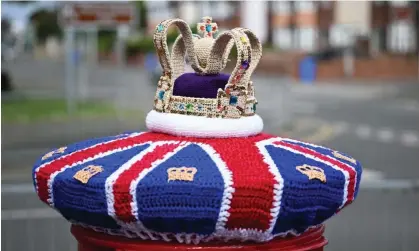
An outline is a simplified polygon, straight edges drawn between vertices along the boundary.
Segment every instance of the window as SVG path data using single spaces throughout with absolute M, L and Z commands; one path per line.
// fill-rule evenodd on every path
M 290 12 L 290 1 L 277 1 L 273 3 L 273 9 L 274 13 L 281 14 L 289 14 Z

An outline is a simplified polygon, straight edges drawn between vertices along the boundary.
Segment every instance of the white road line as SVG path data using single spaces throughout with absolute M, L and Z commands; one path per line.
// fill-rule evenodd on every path
M 355 132 L 355 133 L 359 138 L 364 139 L 369 139 L 371 137 L 372 131 L 371 127 L 370 127 L 366 125 L 360 125 L 356 127 Z
M 394 141 L 395 135 L 393 131 L 389 129 L 379 129 L 377 132 L 377 137 L 379 141 L 389 143 Z
M 412 132 L 403 132 L 401 136 L 401 143 L 405 146 L 414 147 L 418 147 L 419 145 L 419 137 L 418 133 Z
M 10 221 L 11 220 L 18 220 L 39 219 L 51 219 L 60 218 L 62 217 L 59 213 L 54 210 L 50 208 L 31 208 L 27 209 L 22 209 L 6 210 L 2 210 L 1 213 L 1 219 Z
M 334 129 L 336 134 L 342 134 L 348 132 L 350 127 L 349 123 L 342 121 L 338 121 L 332 124 L 334 125 L 332 126 Z
M 383 172 L 378 171 L 370 169 L 363 169 L 362 173 L 361 184 L 367 183 L 370 182 L 379 180 L 383 180 L 385 176 Z

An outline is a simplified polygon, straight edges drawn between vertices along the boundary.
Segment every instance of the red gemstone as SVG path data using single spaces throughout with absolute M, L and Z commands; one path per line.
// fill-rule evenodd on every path
M 200 26 L 200 30 L 202 30 L 202 31 L 206 28 L 204 26 Z
M 211 29 L 214 31 L 218 28 L 215 26 Z
M 228 94 L 230 94 L 230 89 L 227 89 L 226 92 Z
M 236 75 L 235 78 L 236 81 L 238 81 L 242 78 L 241 77 L 240 75 Z

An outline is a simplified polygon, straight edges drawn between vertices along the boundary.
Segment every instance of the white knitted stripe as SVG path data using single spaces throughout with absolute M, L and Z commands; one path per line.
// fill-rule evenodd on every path
M 229 216 L 230 216 L 229 210 L 231 206 L 231 200 L 235 191 L 233 184 L 232 173 L 226 164 L 222 159 L 218 153 L 209 145 L 201 143 L 195 143 L 198 145 L 207 152 L 207 153 L 215 163 L 223 179 L 224 183 L 224 190 L 219 214 L 217 222 L 215 227 L 216 233 L 221 230 L 221 232 L 225 230 L 225 226 Z
M 272 145 L 272 142 L 277 141 L 279 138 L 273 138 L 265 140 L 255 143 L 263 157 L 263 161 L 269 166 L 269 171 L 273 174 L 275 182 L 273 191 L 274 195 L 273 202 L 271 210 L 271 216 L 272 216 L 269 229 L 267 231 L 268 233 L 272 233 L 275 225 L 278 219 L 279 214 L 281 209 L 281 203 L 284 186 L 284 180 L 282 176 L 279 171 L 279 170 L 274 161 L 269 153 L 266 148 L 267 145 Z
M 294 139 L 286 138 L 281 138 L 281 140 L 290 141 L 288 142 L 295 143 L 299 143 L 309 146 L 313 147 L 327 150 L 332 150 L 326 147 L 320 146 L 315 144 L 299 141 Z
M 134 163 L 138 162 L 139 161 L 147 154 L 151 152 L 155 149 L 157 145 L 156 144 L 152 144 L 152 142 L 147 142 L 140 145 L 142 145 L 150 144 L 150 146 L 136 155 L 126 162 L 107 178 L 105 184 L 106 197 L 108 214 L 112 217 L 116 219 L 114 203 L 115 203 L 114 200 L 113 187 L 116 181 L 121 174 L 126 170 L 130 169 Z
M 54 159 L 39 166 L 34 170 L 34 178 L 36 191 L 38 192 L 38 187 L 36 183 L 36 175 L 40 170 L 41 169 L 47 165 L 51 164 L 53 162 L 64 158 L 65 157 L 73 155 L 81 151 L 87 150 L 98 146 L 106 143 L 110 143 L 115 141 L 123 139 L 137 136 L 146 132 L 140 132 L 138 133 L 132 133 L 120 138 L 116 138 L 108 141 L 97 143 L 99 144 L 95 144 L 86 148 L 80 149 L 74 152 L 72 152 L 68 154 L 63 155 L 56 159 Z
M 285 146 L 274 144 L 272 145 L 275 147 L 281 148 L 296 154 L 302 155 L 307 158 L 312 159 L 318 162 L 323 163 L 333 168 L 334 169 L 339 171 L 343 173 L 345 177 L 345 181 L 343 197 L 342 203 L 340 207 L 338 208 L 340 209 L 344 206 L 347 200 L 348 190 L 349 182 L 350 176 L 349 178 L 349 173 L 345 170 L 335 165 L 334 165 L 328 161 L 323 160 L 316 157 L 310 154 L 307 154 L 291 148 Z
M 343 165 L 347 165 L 345 166 L 349 167 L 354 170 L 355 175 L 354 190 L 354 195 L 356 190 L 359 185 L 357 181 L 358 172 L 356 172 L 355 167 L 354 167 L 350 164 L 343 162 L 337 158 L 333 156 L 329 155 L 326 156 L 342 164 Z M 329 151 L 333 152 L 333 150 L 329 148 L 313 144 L 305 142 L 298 141 L 293 139 L 284 138 L 284 140 L 291 142 L 298 143 L 309 146 L 321 149 L 329 150 Z
M 255 135 L 261 133 L 263 129 L 263 121 L 259 115 L 255 115 L 246 117 L 242 117 L 238 119 L 218 118 L 212 118 L 169 113 L 161 113 L 153 110 L 148 113 L 146 120 L 146 125 L 148 129 L 152 131 L 166 133 L 178 136 L 198 137 L 202 138 L 209 137 L 225 138 L 232 137 L 245 137 Z
M 46 201 L 52 206 L 54 206 L 53 189 L 53 183 L 57 175 L 63 172 L 67 169 L 93 160 L 107 156 L 116 152 L 122 151 L 130 148 L 132 147 L 124 147 L 126 148 L 114 149 L 110 150 L 106 152 L 100 153 L 80 161 L 69 164 L 66 165 L 59 170 L 51 174 L 47 182 L 48 186 L 48 191 L 49 197 Z M 39 172 L 39 170 L 48 164 L 63 158 L 67 156 L 70 156 L 78 152 L 96 147 L 101 145 L 110 143 L 123 139 L 134 137 L 143 134 L 141 133 L 133 133 L 135 134 L 131 134 L 127 137 L 119 138 L 112 140 L 104 142 L 99 143 L 94 145 L 63 156 L 57 159 L 42 165 L 36 169 L 35 173 Z M 35 176 L 35 183 L 36 181 L 36 174 Z
M 168 153 L 161 159 L 159 159 L 153 162 L 150 167 L 145 169 L 141 171 L 137 178 L 132 181 L 130 185 L 130 193 L 133 199 L 131 203 L 132 207 L 132 214 L 138 221 L 138 213 L 137 215 L 138 209 L 137 200 L 136 189 L 140 181 L 149 173 L 153 170 L 159 165 L 167 160 L 173 156 L 178 152 L 186 147 L 191 144 L 186 142 L 166 141 L 167 142 L 162 141 L 162 142 L 158 144 L 179 144 L 179 146 L 172 151 Z
M 91 157 L 84 159 L 84 160 L 73 163 L 71 165 L 67 165 L 60 169 L 60 170 L 53 173 L 48 181 L 48 186 L 49 196 L 48 203 L 52 206 L 54 206 L 54 201 L 52 188 L 55 177 L 66 170 L 66 169 L 71 168 L 75 166 L 80 165 L 93 160 L 102 158 L 113 154 L 131 149 L 138 146 L 142 145 L 142 143 L 140 144 L 135 144 L 121 148 L 111 150 L 101 153 L 95 155 Z

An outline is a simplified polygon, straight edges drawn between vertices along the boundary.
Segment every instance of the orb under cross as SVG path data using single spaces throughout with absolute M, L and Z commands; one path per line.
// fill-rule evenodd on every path
M 198 32 L 204 35 L 202 36 L 204 37 L 213 37 L 213 34 L 217 32 L 218 28 L 216 23 L 212 23 L 212 17 L 206 17 L 202 18 L 202 23 L 198 23 Z

